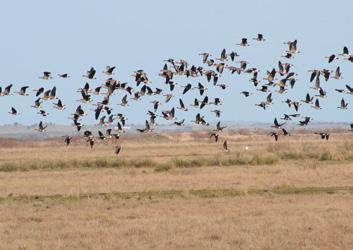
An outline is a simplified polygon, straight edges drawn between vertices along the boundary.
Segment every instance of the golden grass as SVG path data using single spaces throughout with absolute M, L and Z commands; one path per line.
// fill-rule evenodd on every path
M 227 138 L 231 153 L 223 153 L 221 143 L 217 144 L 208 139 L 205 132 L 201 131 L 196 133 L 131 136 L 119 142 L 123 147 L 120 157 L 113 156 L 115 142 L 99 143 L 93 150 L 76 139 L 71 147 L 64 147 L 61 140 L 27 141 L 8 140 L 0 148 L 0 249 L 227 249 L 353 249 L 353 209 L 353 151 L 353 134 L 338 133 L 332 135 L 331 141 L 321 141 L 316 135 L 300 134 L 287 138 L 281 138 L 277 144 L 268 136 L 250 134 L 223 134 L 222 139 Z

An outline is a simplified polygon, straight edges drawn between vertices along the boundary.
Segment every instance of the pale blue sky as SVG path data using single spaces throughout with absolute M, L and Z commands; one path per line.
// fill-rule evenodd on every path
M 51 114 L 44 119 L 29 107 L 35 99 L 32 92 L 30 97 L 20 97 L 16 95 L 0 98 L 1 123 L 14 123 L 33 124 L 40 120 L 64 124 L 71 123 L 67 118 L 78 104 L 75 100 L 79 99 L 80 95 L 74 91 L 86 83 L 82 76 L 92 65 L 97 69 L 98 79 L 89 83 L 93 86 L 103 83 L 107 77 L 101 73 L 107 65 L 116 65 L 117 69 L 114 78 L 134 84 L 130 74 L 136 69 L 144 69 L 152 82 L 153 87 L 164 87 L 163 79 L 157 75 L 164 64 L 163 60 L 169 58 L 184 59 L 193 64 L 201 65 L 201 58 L 198 53 L 207 51 L 218 57 L 222 49 L 235 50 L 241 55 L 240 59 L 244 59 L 250 62 L 249 67 L 259 67 L 261 79 L 264 72 L 277 66 L 278 60 L 287 61 L 280 57 L 287 48 L 282 42 L 297 39 L 300 52 L 291 62 L 295 65 L 294 70 L 299 74 L 296 89 L 287 95 L 294 99 L 303 99 L 310 87 L 308 69 L 324 67 L 334 69 L 340 64 L 344 80 L 338 81 L 332 79 L 322 85 L 328 92 L 328 98 L 321 103 L 324 108 L 320 112 L 308 107 L 302 109 L 301 114 L 313 116 L 316 121 L 352 121 L 353 97 L 332 92 L 334 88 L 343 88 L 346 83 L 353 85 L 353 64 L 346 61 L 337 61 L 328 65 L 324 57 L 333 53 L 341 53 L 343 46 L 348 46 L 353 52 L 353 39 L 350 27 L 353 22 L 351 12 L 353 8 L 353 1 L 304 0 L 298 1 L 198 1 L 180 0 L 176 1 L 156 0 L 146 1 L 80 0 L 67 0 L 55 1 L 39 0 L 27 1 L 14 0 L 2 2 L 0 10 L 1 41 L 0 46 L 0 86 L 4 87 L 10 83 L 14 83 L 14 91 L 23 85 L 29 85 L 33 89 L 42 86 L 49 88 L 55 85 L 58 89 L 57 94 L 68 107 L 64 112 L 53 110 L 51 102 L 44 103 L 43 108 Z M 265 99 L 266 94 L 258 93 L 246 99 L 238 94 L 243 90 L 254 90 L 248 81 L 249 75 L 231 75 L 227 73 L 219 81 L 232 86 L 225 92 L 218 89 L 208 93 L 211 97 L 219 96 L 224 98 L 222 121 L 258 121 L 269 122 L 285 113 L 294 113 L 281 103 L 285 97 L 274 94 L 275 104 L 265 112 L 253 105 Z M 147 97 L 144 102 L 134 103 L 124 110 L 114 105 L 115 112 L 123 112 L 128 116 L 130 122 L 143 123 L 146 118 L 146 111 L 152 107 L 148 102 L 154 98 Z M 258 33 L 263 33 L 266 39 L 266 43 L 256 43 L 250 40 L 250 47 L 244 48 L 235 45 L 243 37 L 253 38 Z M 65 80 L 56 78 L 47 82 L 37 78 L 46 70 L 55 73 L 69 73 L 72 78 Z M 348 101 L 350 110 L 344 111 L 336 109 L 342 96 Z M 191 121 L 198 110 L 193 110 L 186 114 L 177 113 L 178 117 Z M 11 106 L 16 107 L 23 115 L 15 117 L 8 115 Z M 195 94 L 190 93 L 183 97 L 185 103 L 191 103 Z M 203 111 L 209 121 L 216 121 L 214 114 Z M 172 103 L 163 105 L 162 109 L 168 109 L 178 102 L 178 97 Z M 179 80 L 180 83 L 198 83 L 198 79 L 192 80 Z M 116 105 L 124 94 L 119 94 L 112 99 Z M 93 116 L 85 118 L 84 123 L 94 123 Z M 91 105 L 85 105 L 85 110 L 92 109 Z M 206 83 L 205 78 L 200 78 L 201 82 Z

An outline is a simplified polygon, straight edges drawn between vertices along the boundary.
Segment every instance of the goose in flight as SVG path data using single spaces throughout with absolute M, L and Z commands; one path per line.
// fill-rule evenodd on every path
M 208 103 L 208 96 L 205 96 L 201 103 L 200 108 L 200 109 L 204 109 L 202 108 L 205 107 Z
M 348 104 L 342 97 L 340 104 L 339 108 L 338 106 L 337 108 L 342 109 L 347 109 L 348 105 Z
M 168 94 L 163 94 L 163 95 L 165 98 L 165 103 L 167 103 L 172 99 L 170 98 L 174 97 L 174 95 L 167 93 Z
M 290 134 L 286 129 L 282 128 L 281 130 L 282 130 L 284 136 L 290 136 Z
M 179 99 L 179 101 L 180 107 L 177 107 L 177 109 L 179 109 L 183 111 L 188 111 L 188 110 L 185 106 L 182 100 L 183 99 Z
M 221 121 L 217 122 L 216 127 L 217 128 L 212 131 L 223 132 L 223 128 L 224 129 L 228 126 L 221 126 L 221 122 L 219 122 Z
M 46 71 L 42 73 L 44 74 L 40 77 L 38 78 L 40 79 L 47 80 L 52 79 L 51 74 L 51 72 Z
M 348 57 L 350 56 L 348 48 L 345 46 L 344 46 L 342 54 L 338 54 L 341 56 Z
M 319 134 L 322 140 L 323 139 L 329 140 L 330 134 L 327 132 L 315 132 L 315 134 Z
M 32 90 L 35 92 L 36 92 L 36 97 L 37 97 L 43 93 L 44 92 L 44 88 L 42 87 L 36 90 Z
M 286 122 L 282 123 L 279 123 L 275 117 L 274 121 L 274 125 L 273 125 L 270 127 L 276 128 L 277 128 L 277 129 L 282 127 L 285 123 Z
M 64 110 L 66 105 L 63 104 L 61 100 L 62 99 L 58 99 L 57 103 L 53 103 L 54 107 L 55 108 L 59 110 Z
M 233 51 L 229 54 L 229 55 L 231 59 L 232 63 L 235 59 L 235 57 L 239 57 L 240 56 L 237 52 Z
M 162 111 L 162 117 L 167 120 L 174 120 L 176 119 L 175 114 L 175 109 L 174 107 L 170 110 Z
M 38 132 L 42 132 L 46 131 L 47 125 L 44 126 L 42 122 L 43 121 L 40 121 L 37 128 L 34 130 L 40 131 Z
M 352 89 L 349 85 L 345 85 L 348 91 L 347 93 L 349 94 L 353 94 L 353 87 Z
M 93 66 L 92 68 L 91 66 L 90 71 L 89 69 L 86 73 L 86 75 L 81 75 L 84 77 L 90 79 L 96 79 L 95 77 L 96 71 Z
M 20 113 L 13 107 L 11 107 L 11 111 L 9 112 L 8 113 L 12 115 L 19 115 Z
M 44 117 L 49 115 L 49 113 L 43 110 L 40 110 L 36 113 L 42 115 Z
M 312 102 L 314 98 L 315 97 L 310 97 L 309 93 L 307 93 L 305 100 L 300 100 L 303 102 L 308 104 L 312 104 Z
M 184 88 L 183 92 L 182 93 L 183 95 L 189 91 L 192 87 L 192 85 L 190 83 L 185 86 L 180 86 Z
M 117 66 L 106 66 L 106 70 L 102 72 L 105 73 L 107 75 L 112 75 L 114 70 L 116 67 Z
M 209 137 L 211 138 L 214 137 L 214 141 L 217 142 L 218 142 L 219 136 L 219 134 L 215 132 L 214 132 L 212 133 L 211 133 Z
M 3 96 L 7 96 L 12 95 L 11 90 L 11 89 L 13 85 L 14 84 L 8 84 L 10 85 L 6 86 L 4 90 L 1 94 Z
M 216 109 L 214 110 L 209 111 L 215 113 L 216 117 L 219 118 L 222 112 L 221 110 Z
M 88 136 L 87 141 L 89 144 L 91 149 L 93 149 L 95 141 L 93 135 L 89 135 L 91 136 Z
M 69 146 L 70 142 L 71 144 L 72 137 L 70 136 L 65 136 L 64 142 L 66 146 Z
M 24 86 L 22 87 L 21 87 L 19 92 L 15 92 L 15 93 L 20 95 L 23 96 L 28 96 L 28 92 L 27 94 L 26 91 L 29 87 L 30 86 Z
M 326 96 L 326 91 L 322 88 L 320 86 L 319 90 L 319 94 L 317 95 L 315 95 L 315 96 L 323 98 Z
M 264 41 L 267 39 L 264 39 L 263 34 L 259 34 L 261 33 L 257 34 L 257 37 L 255 38 L 253 38 L 253 40 L 260 41 Z
M 339 58 L 335 56 L 337 55 L 333 54 L 329 56 L 324 57 L 328 59 L 328 63 L 330 63 L 336 59 L 337 59 Z
M 204 94 L 205 90 L 207 90 L 207 88 L 199 82 L 197 87 L 193 87 L 193 89 L 199 89 L 199 92 L 201 96 Z
M 62 74 L 58 74 L 58 77 L 63 78 L 70 78 L 70 76 L 66 73 Z
M 183 126 L 185 121 L 185 119 L 184 119 L 180 121 L 175 121 L 174 124 L 178 126 Z
M 275 139 L 275 141 L 278 141 L 279 135 L 280 134 L 276 131 L 277 132 L 272 132 L 271 131 L 270 136 L 273 136 Z
M 247 39 L 248 38 L 242 38 L 240 43 L 239 44 L 235 44 L 243 47 L 245 47 L 249 46 Z
M 119 155 L 122 148 L 120 145 L 116 145 L 115 147 L 115 151 L 114 152 L 117 157 Z
M 200 113 L 198 113 L 195 118 L 195 121 L 191 121 L 194 122 L 196 124 L 202 125 L 209 126 L 209 123 L 204 120 L 204 116 L 201 116 Z
M 229 150 L 227 141 L 226 139 L 223 143 L 223 151 L 227 153 L 229 152 Z
M 321 105 L 320 107 L 319 99 L 316 99 L 315 102 L 315 104 L 311 106 L 314 108 L 320 110 L 318 109 L 322 109 Z
M 203 57 L 202 61 L 204 65 L 207 61 L 209 56 L 213 56 L 212 55 L 206 52 L 202 53 L 199 53 L 199 55 Z
M 227 61 L 228 54 L 227 56 L 226 51 L 226 49 L 224 48 L 221 53 L 220 58 L 217 58 L 217 60 L 223 61 Z
M 297 125 L 304 126 L 308 125 L 308 124 L 312 119 L 309 117 L 304 117 L 304 120 L 298 122 L 300 123 Z
M 42 104 L 41 99 L 42 98 L 37 98 L 34 103 L 35 104 L 30 107 L 37 108 L 35 109 L 41 108 L 41 102 Z
M 340 67 L 338 66 L 335 71 L 335 74 L 332 78 L 339 80 L 342 79 L 342 72 L 340 71 Z
M 253 94 L 248 91 L 243 91 L 239 93 L 245 96 L 246 97 L 248 97 Z

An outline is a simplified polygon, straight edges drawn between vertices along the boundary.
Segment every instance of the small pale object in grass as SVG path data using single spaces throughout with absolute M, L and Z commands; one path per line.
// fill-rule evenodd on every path
M 245 146 L 245 150 L 248 150 L 250 148 L 247 146 Z

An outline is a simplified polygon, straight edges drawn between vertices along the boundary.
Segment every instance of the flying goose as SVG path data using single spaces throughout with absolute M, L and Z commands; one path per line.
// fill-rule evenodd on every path
M 70 142 L 71 144 L 72 137 L 70 136 L 65 136 L 64 142 L 66 146 L 69 146 Z
M 89 135 L 91 136 L 88 136 L 87 141 L 89 144 L 91 149 L 93 149 L 95 140 L 94 139 L 93 135 Z
M 240 43 L 239 44 L 235 44 L 243 47 L 245 47 L 249 46 L 247 39 L 248 38 L 242 38 Z
M 93 66 L 92 68 L 91 66 L 90 71 L 89 69 L 86 73 L 86 75 L 82 75 L 82 76 L 87 78 L 90 79 L 96 79 L 95 77 L 96 71 Z
M 70 78 L 70 76 L 66 73 L 62 74 L 58 74 L 58 77 L 63 78 Z
M 13 107 L 11 107 L 11 111 L 9 112 L 8 113 L 12 115 L 19 115 L 20 113 Z
M 36 108 L 37 108 L 37 109 L 41 107 L 41 102 L 42 104 L 41 99 L 42 98 L 39 98 L 35 100 L 34 105 L 33 105 L 30 107 Z
M 305 100 L 300 100 L 303 102 L 308 104 L 312 104 L 313 98 L 315 97 L 310 97 L 309 93 L 307 93 Z
M 3 96 L 7 96 L 12 95 L 11 90 L 11 89 L 13 85 L 14 84 L 8 84 L 10 85 L 6 86 L 4 90 L 1 94 Z
M 215 132 L 211 133 L 209 137 L 211 138 L 214 137 L 215 142 L 218 142 L 219 136 L 219 134 Z
M 329 56 L 324 57 L 328 59 L 328 63 L 330 63 L 336 59 L 337 59 L 339 58 L 335 56 L 337 55 L 333 54 Z
M 226 139 L 223 143 L 223 151 L 227 153 L 229 152 L 229 150 L 227 141 Z
M 174 97 L 174 95 L 167 93 L 168 94 L 163 94 L 163 95 L 165 98 L 165 103 L 167 103 L 172 99 L 170 98 Z
M 299 121 L 299 124 L 297 125 L 304 126 L 309 125 L 307 124 L 311 121 L 309 120 L 313 120 L 309 117 L 304 117 L 304 120 L 303 121 Z
M 183 126 L 185 121 L 185 119 L 184 119 L 180 121 L 175 121 L 174 124 L 178 126 Z
M 37 128 L 34 130 L 40 131 L 38 132 L 42 132 L 46 131 L 47 125 L 44 126 L 42 122 L 43 121 L 40 121 Z
M 343 78 L 341 76 L 342 74 L 341 70 L 340 72 L 340 67 L 338 66 L 335 71 L 335 74 L 332 78 L 339 80 Z
M 62 99 L 58 99 L 57 103 L 53 103 L 54 107 L 55 108 L 59 110 L 64 110 L 66 105 L 63 104 L 61 100 Z
M 340 104 L 340 106 L 336 108 L 343 109 L 347 109 L 348 105 L 348 102 L 347 104 L 343 98 L 342 97 Z
M 341 56 L 348 57 L 350 56 L 348 48 L 345 46 L 344 46 L 342 54 L 338 54 Z
M 221 126 L 221 122 L 219 120 L 216 125 L 216 129 L 215 129 L 212 131 L 223 132 L 223 128 L 224 129 L 228 126 Z
M 349 94 L 353 94 L 353 87 L 352 89 L 349 85 L 345 85 L 348 91 L 347 93 Z
M 170 110 L 162 111 L 162 117 L 167 120 L 174 120 L 176 119 L 175 114 L 175 109 L 174 107 Z
M 248 97 L 253 94 L 248 91 L 243 91 L 239 93 L 245 96 L 246 97 Z
M 21 87 L 19 92 L 14 92 L 17 94 L 24 96 L 28 96 L 28 93 L 26 93 L 27 88 L 29 88 L 29 86 L 25 86 Z
M 253 38 L 253 40 L 260 41 L 264 41 L 267 39 L 264 39 L 263 34 L 259 34 L 261 33 L 257 34 L 257 37 L 255 38 Z
M 193 89 L 199 89 L 199 92 L 201 96 L 203 95 L 205 90 L 207 90 L 207 88 L 199 82 L 197 87 L 193 87 Z
M 217 58 L 217 60 L 223 61 L 227 61 L 228 54 L 227 56 L 226 51 L 226 49 L 224 48 L 221 53 L 220 58 Z
M 315 102 L 315 104 L 311 106 L 314 108 L 317 109 L 322 109 L 321 105 L 320 107 L 319 99 L 316 99 Z
M 115 147 L 115 151 L 114 152 L 117 157 L 119 155 L 122 148 L 120 145 L 116 145 Z
M 320 86 L 319 90 L 319 94 L 317 95 L 315 95 L 315 96 L 323 98 L 326 97 L 326 91 L 322 88 Z
M 321 139 L 324 139 L 329 140 L 330 134 L 327 132 L 315 132 L 315 134 L 319 134 L 321 137 Z
M 179 109 L 183 111 L 188 111 L 188 110 L 185 106 L 182 100 L 183 99 L 179 99 L 179 101 L 180 107 L 177 107 L 177 109 Z
M 32 90 L 35 92 L 36 92 L 36 97 L 37 97 L 43 93 L 44 92 L 44 88 L 42 87 L 36 90 Z
M 208 103 L 208 96 L 205 96 L 201 103 L 200 108 L 201 109 L 207 105 Z
M 42 115 L 43 117 L 44 115 L 44 117 L 49 115 L 49 113 L 47 113 L 47 112 L 43 110 L 40 110 L 36 113 Z
M 222 112 L 223 111 L 219 110 L 215 109 L 216 110 L 212 110 L 209 112 L 214 112 L 217 118 L 219 118 Z
M 114 70 L 116 67 L 117 66 L 106 66 L 106 70 L 102 72 L 105 73 L 107 75 L 112 75 Z
M 279 135 L 280 134 L 276 131 L 277 132 L 272 132 L 271 131 L 270 136 L 273 136 L 275 139 L 275 141 L 278 141 Z
M 205 64 L 206 63 L 209 56 L 213 56 L 206 52 L 203 53 L 199 53 L 199 55 L 201 55 L 203 57 L 202 62 Z
M 46 80 L 52 79 L 51 74 L 51 72 L 45 71 L 44 73 L 43 71 L 43 76 L 37 78 L 41 79 Z
M 196 124 L 209 126 L 209 123 L 204 120 L 204 116 L 201 116 L 200 113 L 198 113 L 195 118 L 195 121 L 191 121 Z
M 184 88 L 184 89 L 182 93 L 183 95 L 189 91 L 192 87 L 193 86 L 189 83 L 185 86 L 180 86 Z
M 282 127 L 285 123 L 286 122 L 282 123 L 278 123 L 277 119 L 275 117 L 274 121 L 274 125 L 273 125 L 270 127 L 277 128 L 281 128 L 281 125 Z

